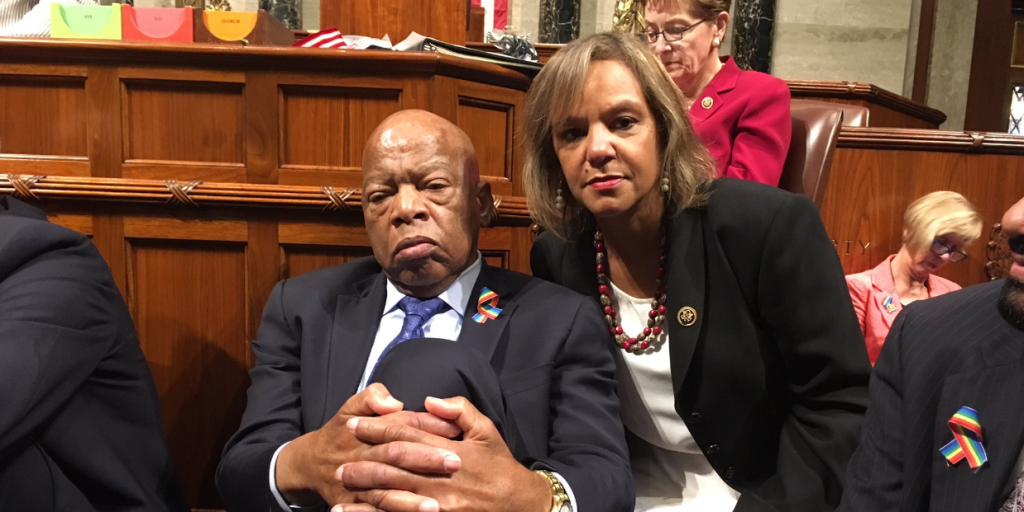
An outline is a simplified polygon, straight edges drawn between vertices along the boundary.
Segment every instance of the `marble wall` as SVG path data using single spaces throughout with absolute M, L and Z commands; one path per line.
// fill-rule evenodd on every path
M 962 130 L 964 125 L 973 49 L 975 24 L 978 5 L 978 0 L 937 0 L 933 36 L 933 42 L 927 87 L 926 104 L 947 114 L 947 121 L 940 128 L 950 130 Z
M 772 74 L 784 78 L 863 81 L 872 83 L 896 93 L 903 93 L 910 22 L 913 0 L 777 0 L 773 66 Z

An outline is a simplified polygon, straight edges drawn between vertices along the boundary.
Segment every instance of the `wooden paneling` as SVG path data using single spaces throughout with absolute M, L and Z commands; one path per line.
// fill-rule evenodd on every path
M 124 85 L 124 154 L 127 160 L 146 160 L 192 162 L 244 163 L 243 115 L 242 84 L 206 82 L 184 82 L 125 80 Z
M 224 443 L 237 427 L 244 406 L 251 355 L 246 335 L 245 266 L 245 245 L 224 242 L 156 241 L 134 238 L 127 240 L 129 282 L 128 299 L 142 348 L 150 365 L 160 398 L 167 440 L 186 494 L 194 505 L 201 506 L 220 503 L 212 480 Z
M 49 156 L 87 156 L 85 77 L 0 75 L 0 154 L 44 155 Z
M 518 117 L 524 106 L 524 98 L 507 90 L 492 86 L 461 81 L 458 85 L 458 104 L 456 124 L 470 137 L 476 151 L 480 167 L 480 174 L 491 179 L 493 192 L 502 195 L 521 193 L 521 186 L 516 184 L 521 168 L 514 141 L 520 121 Z
M 380 0 L 376 1 L 358 0 L 332 0 L 321 2 L 320 13 L 320 27 L 336 27 L 344 34 L 359 34 L 380 38 L 387 34 L 394 44 L 405 38 L 413 31 L 444 41 L 462 45 L 466 42 L 469 2 L 465 0 Z
M 368 247 L 309 246 L 299 245 L 282 245 L 284 266 L 283 273 L 284 277 L 294 277 L 309 271 L 340 264 L 365 256 L 372 256 L 372 250 Z
M 791 79 L 786 81 L 792 97 L 853 104 L 867 107 L 871 111 L 870 126 L 877 128 L 938 128 L 946 119 L 946 115 L 940 111 L 869 83 L 844 81 L 797 80 Z
M 965 110 L 964 130 L 993 131 L 1007 131 L 1010 94 L 1009 78 L 1013 36 L 1013 19 L 1011 15 L 1011 0 L 978 0 L 976 12 L 969 85 Z
M 281 166 L 285 168 L 302 166 L 358 172 L 361 163 L 363 147 L 373 129 L 385 118 L 401 109 L 401 90 L 364 88 L 360 89 L 317 87 L 281 86 Z

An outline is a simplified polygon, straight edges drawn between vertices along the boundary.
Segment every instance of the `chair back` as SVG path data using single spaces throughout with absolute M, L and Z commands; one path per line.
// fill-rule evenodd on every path
M 859 105 L 855 105 L 844 103 L 838 103 L 806 99 L 791 99 L 791 109 L 800 109 L 812 106 L 823 106 L 841 109 L 843 113 L 842 127 L 869 127 L 870 110 L 866 107 Z
M 813 104 L 792 104 L 791 113 L 793 126 L 791 143 L 783 169 L 779 187 L 788 191 L 805 195 L 813 201 L 816 207 L 821 208 L 830 175 L 833 155 L 837 142 L 844 115 L 843 110 L 832 103 L 820 102 L 813 102 Z

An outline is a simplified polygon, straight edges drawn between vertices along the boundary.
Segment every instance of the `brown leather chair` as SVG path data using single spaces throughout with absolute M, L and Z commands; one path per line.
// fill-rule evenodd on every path
M 807 195 L 820 210 L 823 201 L 831 169 L 833 155 L 837 142 L 844 115 L 843 109 L 831 103 L 823 102 L 810 102 L 813 104 L 797 104 L 795 101 L 791 108 L 793 126 L 791 143 L 783 169 L 779 187 L 788 191 Z
M 870 110 L 866 107 L 862 106 L 843 103 L 836 103 L 817 100 L 801 99 L 791 99 L 791 109 L 805 108 L 811 106 L 828 106 L 842 110 L 843 114 L 842 126 L 847 127 L 869 127 Z

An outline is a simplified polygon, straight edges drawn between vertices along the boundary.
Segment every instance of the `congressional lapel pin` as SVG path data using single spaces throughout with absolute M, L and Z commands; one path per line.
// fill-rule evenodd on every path
M 978 417 L 977 411 L 964 405 L 949 419 L 948 424 L 954 438 L 944 446 L 940 450 L 950 466 L 954 466 L 966 458 L 970 467 L 976 473 L 987 461 L 987 455 L 983 445 L 982 430 Z
M 496 306 L 500 296 L 485 286 L 481 291 L 478 301 L 478 312 L 472 317 L 475 322 L 482 324 L 489 320 L 494 320 L 499 316 L 502 310 Z
M 896 311 L 896 306 L 892 297 L 893 296 L 887 296 L 882 303 L 888 313 L 893 313 Z
M 687 327 L 694 325 L 696 321 L 697 317 L 697 313 L 695 309 L 689 306 L 686 306 L 678 310 L 677 316 L 677 320 L 682 326 Z
M 713 99 L 710 97 L 704 97 L 701 102 L 701 106 L 705 109 L 710 109 L 713 105 Z

